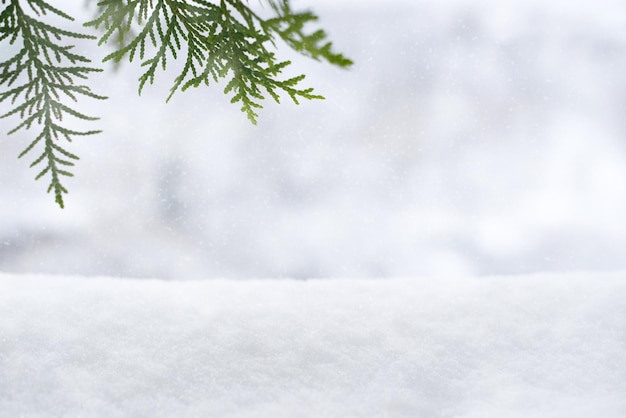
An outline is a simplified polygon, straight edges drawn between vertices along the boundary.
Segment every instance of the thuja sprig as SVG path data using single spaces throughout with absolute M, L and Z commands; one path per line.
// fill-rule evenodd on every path
M 350 66 L 354 63 L 342 54 L 333 52 L 331 42 L 327 41 L 327 34 L 321 28 L 311 33 L 306 33 L 305 26 L 309 23 L 318 21 L 318 17 L 309 11 L 301 12 L 295 12 L 291 9 L 289 1 L 268 0 L 270 5 L 276 14 L 276 17 L 264 21 L 260 20 L 265 32 L 269 34 L 276 34 L 293 49 L 316 60 L 325 60 L 330 63 L 344 68 Z
M 279 40 L 301 54 L 342 67 L 351 66 L 350 60 L 334 52 L 325 32 L 320 30 L 309 33 L 304 29 L 318 18 L 310 12 L 293 12 L 288 0 L 262 0 L 275 15 L 264 19 L 248 5 L 248 0 L 99 0 L 96 17 L 84 25 L 101 30 L 99 45 L 114 44 L 114 50 L 103 60 L 117 62 L 139 60 L 144 69 L 139 79 L 139 92 L 154 82 L 157 72 L 165 70 L 171 60 L 179 59 L 183 62 L 170 90 L 167 100 L 176 92 L 225 79 L 224 93 L 231 96 L 231 102 L 238 103 L 251 121 L 256 124 L 258 116 L 256 112 L 267 95 L 279 103 L 281 95 L 287 95 L 297 104 L 300 99 L 323 99 L 311 89 L 299 87 L 305 76 L 285 77 L 281 73 L 291 62 L 278 60 L 274 52 Z M 0 0 L 4 8 L 0 12 L 0 42 L 7 50 L 16 52 L 0 64 L 0 102 L 8 102 L 11 107 L 0 119 L 15 116 L 22 120 L 8 134 L 27 129 L 37 133 L 19 157 L 38 152 L 31 166 L 40 168 L 35 179 L 50 176 L 48 192 L 54 191 L 55 201 L 64 208 L 63 195 L 68 192 L 60 180 L 73 175 L 70 171 L 78 157 L 67 149 L 65 141 L 71 142 L 75 137 L 97 134 L 99 130 L 75 130 L 66 125 L 67 117 L 88 121 L 97 120 L 70 105 L 82 96 L 98 99 L 106 99 L 78 82 L 101 69 L 87 66 L 88 58 L 73 51 L 74 41 L 99 39 L 97 37 L 52 25 L 50 17 L 59 18 L 71 23 L 74 19 L 45 0 Z
M 68 192 L 61 182 L 62 178 L 74 176 L 69 170 L 79 158 L 68 150 L 61 140 L 72 141 L 73 137 L 91 135 L 101 132 L 97 130 L 80 131 L 69 128 L 64 124 L 67 115 L 84 120 L 97 120 L 66 104 L 66 102 L 77 102 L 79 95 L 99 99 L 106 97 L 92 93 L 87 86 L 77 84 L 78 80 L 87 78 L 90 73 L 102 70 L 83 65 L 91 61 L 80 54 L 72 52 L 73 46 L 66 43 L 70 39 L 94 39 L 90 36 L 57 27 L 43 21 L 48 13 L 72 21 L 72 17 L 42 0 L 2 0 L 5 7 L 0 14 L 0 42 L 8 41 L 17 51 L 11 58 L 0 63 L 0 86 L 7 88 L 0 93 L 0 102 L 10 101 L 12 109 L 0 117 L 18 116 L 22 121 L 8 132 L 11 134 L 23 129 L 36 129 L 39 133 L 21 153 L 19 159 L 32 152 L 40 152 L 30 165 L 41 167 L 35 179 L 50 175 L 49 192 L 54 191 L 55 200 L 60 207 L 64 207 L 63 194 Z
M 280 76 L 290 61 L 279 61 L 271 50 L 277 37 L 295 50 L 316 59 L 324 59 L 333 64 L 343 67 L 351 66 L 351 61 L 340 54 L 333 53 L 324 31 L 320 30 L 308 35 L 304 33 L 304 26 L 317 18 L 312 13 L 292 13 L 288 0 L 267 0 L 277 16 L 266 19 L 262 18 L 242 0 L 222 0 L 213 2 L 205 0 L 103 0 L 98 3 L 101 13 L 97 18 L 86 24 L 104 30 L 99 44 L 108 43 L 114 33 L 119 34 L 114 38 L 124 40 L 105 60 L 120 61 L 126 57 L 132 62 L 137 56 L 145 70 L 139 79 L 139 93 L 149 83 L 154 83 L 157 70 L 165 70 L 169 59 L 184 57 L 185 61 L 170 90 L 169 100 L 176 91 L 227 79 L 224 93 L 231 95 L 231 103 L 238 103 L 251 121 L 256 124 L 258 115 L 255 110 L 262 107 L 260 103 L 268 95 L 278 103 L 281 92 L 286 94 L 297 104 L 299 98 L 310 99 L 323 99 L 320 95 L 314 94 L 312 88 L 299 88 L 304 75 L 284 79 Z M 128 36 L 134 24 L 139 28 L 134 36 Z

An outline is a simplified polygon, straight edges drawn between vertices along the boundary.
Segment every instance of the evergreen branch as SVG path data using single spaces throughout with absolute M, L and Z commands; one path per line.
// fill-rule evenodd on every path
M 275 16 L 264 18 L 255 13 L 246 0 L 99 0 L 98 6 L 99 15 L 83 25 L 100 30 L 99 46 L 115 40 L 114 50 L 103 59 L 117 63 L 127 59 L 131 63 L 136 57 L 143 68 L 138 87 L 140 94 L 147 83 L 154 83 L 158 72 L 166 70 L 169 61 L 180 59 L 184 61 L 173 81 L 167 101 L 177 92 L 223 80 L 226 84 L 224 90 L 255 125 L 261 104 L 268 95 L 278 103 L 285 94 L 297 105 L 301 99 L 324 99 L 310 88 L 300 87 L 305 75 L 285 77 L 282 72 L 292 63 L 277 58 L 274 51 L 277 39 L 301 54 L 342 67 L 351 66 L 351 61 L 340 54 L 335 53 L 323 30 L 308 31 L 308 25 L 316 21 L 318 17 L 309 12 L 293 13 L 288 0 L 260 0 L 269 4 Z M 70 15 L 49 4 L 49 0 L 0 0 L 4 8 L 0 12 L 0 42 L 14 46 L 7 51 L 16 51 L 0 64 L 0 102 L 9 103 L 11 108 L 0 115 L 0 119 L 19 117 L 20 121 L 8 133 L 38 128 L 37 136 L 20 152 L 19 159 L 37 149 L 37 156 L 31 165 L 41 167 L 35 179 L 50 176 L 48 192 L 54 191 L 56 202 L 63 208 L 63 194 L 68 193 L 60 178 L 72 176 L 68 168 L 79 158 L 59 143 L 64 139 L 71 143 L 72 138 L 97 134 L 100 130 L 78 130 L 69 128 L 63 118 L 92 121 L 97 119 L 66 103 L 85 97 L 101 100 L 106 99 L 78 82 L 101 70 L 88 66 L 89 59 L 74 49 L 75 41 L 98 39 L 91 35 L 53 24 L 48 15 L 74 21 Z
M 127 1 L 127 4 L 119 0 L 105 0 L 98 3 L 98 6 L 101 12 L 99 16 L 95 19 L 84 24 L 84 26 L 90 26 L 98 29 L 105 28 L 105 31 L 98 43 L 100 45 L 107 43 L 113 34 L 117 32 L 117 41 L 119 45 L 123 45 L 125 41 L 127 34 L 131 33 L 131 27 L 134 16 L 134 11 L 138 1 Z
M 74 20 L 71 16 L 56 8 L 52 6 L 47 2 L 43 0 L 26 0 L 31 9 L 38 15 L 46 15 L 46 11 L 49 11 L 59 16 L 68 20 L 72 21 Z
M 314 59 L 319 60 L 323 59 L 330 63 L 343 68 L 351 66 L 353 62 L 341 54 L 332 52 L 332 43 L 326 41 L 327 35 L 322 29 L 318 30 L 310 34 L 304 33 L 304 28 L 307 23 L 318 21 L 318 17 L 309 12 L 297 13 L 292 13 L 286 1 L 283 7 L 277 9 L 279 14 L 276 18 L 265 21 L 263 25 L 264 29 L 267 33 L 275 33 L 293 49 L 298 51 Z
M 300 99 L 324 99 L 310 88 L 298 88 L 299 83 L 304 79 L 303 75 L 285 79 L 280 78 L 283 70 L 289 65 L 290 61 L 279 61 L 269 49 L 274 46 L 274 39 L 279 38 L 296 51 L 318 60 L 322 59 L 341 67 L 348 67 L 353 63 L 341 54 L 334 53 L 324 31 L 320 30 L 307 34 L 303 28 L 318 18 L 310 12 L 292 13 L 288 0 L 266 0 L 277 15 L 268 19 L 261 18 L 243 0 L 220 0 L 215 2 L 206 0 L 104 0 L 98 3 L 101 9 L 101 15 L 85 25 L 103 29 L 99 44 L 107 43 L 116 30 L 127 36 L 133 24 L 140 27 L 138 33 L 116 47 L 114 51 L 105 57 L 104 61 L 112 60 L 118 62 L 127 56 L 130 62 L 138 55 L 145 70 L 139 78 L 139 93 L 147 83 L 153 84 L 158 68 L 165 70 L 169 58 L 185 57 L 182 68 L 174 80 L 167 101 L 178 91 L 227 78 L 228 82 L 224 90 L 226 94 L 232 93 L 231 103 L 241 103 L 241 110 L 246 113 L 251 122 L 256 124 L 258 115 L 254 110 L 262 107 L 260 103 L 267 93 L 276 102 L 280 101 L 279 92 L 283 92 L 298 105 Z M 187 53 L 180 53 L 184 47 Z
M 69 20 L 73 20 L 70 16 L 58 9 L 51 6 L 44 0 L 24 0 L 32 14 L 27 13 L 19 0 L 9 0 L 9 4 L 0 15 L 0 28 L 8 28 L 5 33 L 11 33 L 10 43 L 14 44 L 21 40 L 21 46 L 13 56 L 0 63 L 0 86 L 9 87 L 0 93 L 0 103 L 9 100 L 13 105 L 12 109 L 2 114 L 0 118 L 18 115 L 22 121 L 7 133 L 11 134 L 23 129 L 29 129 L 36 125 L 40 127 L 40 132 L 20 154 L 20 159 L 37 147 L 43 145 L 43 149 L 30 166 L 45 165 L 34 178 L 38 179 L 50 175 L 49 192 L 54 191 L 55 200 L 60 207 L 64 207 L 63 195 L 68 192 L 61 182 L 61 177 L 69 177 L 73 174 L 62 167 L 73 167 L 78 157 L 57 143 L 61 137 L 71 142 L 74 136 L 92 135 L 100 132 L 95 130 L 79 131 L 67 128 L 61 124 L 64 114 L 83 120 L 97 120 L 61 102 L 61 93 L 75 102 L 78 95 L 99 99 L 106 98 L 91 92 L 87 87 L 75 84 L 75 80 L 87 78 L 91 73 L 101 71 L 100 69 L 82 66 L 77 64 L 91 62 L 87 57 L 71 52 L 74 46 L 61 43 L 68 39 L 95 39 L 95 37 L 56 27 L 41 20 L 48 12 Z M 13 86 L 19 79 L 21 84 Z

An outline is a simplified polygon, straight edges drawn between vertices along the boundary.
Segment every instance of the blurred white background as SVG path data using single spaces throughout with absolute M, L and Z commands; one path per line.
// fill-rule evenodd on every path
M 255 128 L 222 92 L 224 84 L 177 94 L 169 104 L 164 103 L 174 74 L 160 74 L 155 85 L 137 97 L 137 62 L 93 79 L 94 91 L 111 96 L 107 102 L 82 102 L 81 106 L 102 118 L 103 135 L 77 140 L 69 148 L 81 156 L 62 211 L 45 192 L 48 183 L 32 181 L 37 172 L 16 157 L 32 137 L 28 132 L 0 138 L 0 271 L 167 278 L 330 277 L 370 277 L 517 274 L 538 271 L 607 270 L 626 269 L 626 6 L 620 1 L 539 1 L 297 0 L 293 7 L 314 9 L 336 48 L 356 61 L 352 69 L 344 71 L 280 50 L 278 55 L 295 61 L 289 74 L 307 73 L 306 83 L 328 99 L 295 106 L 285 98 L 282 105 L 267 103 Z M 1 120 L 0 128 L 5 134 L 17 121 Z M 108 52 L 103 48 L 89 53 L 97 61 Z M 71 7 L 88 15 L 79 1 Z

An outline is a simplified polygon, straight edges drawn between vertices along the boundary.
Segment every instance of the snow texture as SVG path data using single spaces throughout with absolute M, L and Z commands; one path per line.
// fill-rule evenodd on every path
M 155 280 L 0 275 L 0 417 L 405 417 L 513 417 L 620 418 L 626 416 L 626 272 L 477 278 L 358 280 L 221 280 L 171 282 Z

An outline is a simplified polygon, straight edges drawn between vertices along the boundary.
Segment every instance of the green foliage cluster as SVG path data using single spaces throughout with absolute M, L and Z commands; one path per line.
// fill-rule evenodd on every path
M 43 148 L 30 167 L 44 166 L 35 178 L 39 179 L 49 173 L 51 178 L 47 192 L 54 191 L 56 202 L 63 208 L 63 193 L 68 193 L 61 181 L 62 176 L 73 176 L 69 170 L 79 158 L 59 143 L 61 138 L 71 141 L 73 137 L 97 134 L 98 130 L 86 131 L 78 131 L 68 128 L 63 118 L 68 115 L 85 120 L 97 120 L 64 103 L 67 99 L 76 103 L 78 96 L 86 96 L 102 100 L 106 97 L 95 94 L 86 86 L 77 84 L 78 80 L 87 78 L 90 73 L 102 70 L 84 66 L 90 59 L 72 52 L 72 45 L 66 44 L 69 39 L 89 39 L 95 37 L 55 27 L 39 19 L 49 13 L 71 21 L 70 16 L 41 0 L 26 0 L 27 11 L 19 0 L 10 0 L 0 15 L 0 42 L 14 44 L 20 41 L 21 45 L 12 57 L 0 63 L 0 85 L 6 86 L 7 90 L 0 92 L 0 101 L 11 100 L 12 109 L 0 116 L 2 118 L 18 114 L 22 121 L 8 133 L 10 134 L 37 125 L 39 132 L 34 139 L 19 156 L 20 158 L 34 150 L 36 146 L 43 143 Z
M 0 44 L 16 52 L 0 64 L 0 102 L 9 101 L 12 108 L 0 117 L 18 116 L 22 120 L 9 134 L 25 129 L 37 129 L 38 133 L 19 158 L 37 149 L 39 153 L 31 165 L 43 167 L 36 178 L 51 175 L 48 192 L 53 191 L 58 205 L 64 207 L 63 195 L 68 191 L 61 183 L 62 177 L 73 176 L 69 170 L 78 159 L 60 140 L 72 141 L 73 137 L 97 134 L 99 130 L 77 131 L 67 127 L 65 117 L 69 116 L 84 120 L 96 120 L 66 102 L 76 103 L 80 96 L 101 100 L 106 98 L 94 93 L 79 82 L 100 69 L 87 66 L 91 59 L 71 51 L 78 40 L 98 40 L 98 45 L 110 44 L 115 49 L 102 60 L 115 62 L 139 60 L 144 70 L 139 79 L 139 94 L 147 83 L 153 84 L 158 70 L 165 70 L 169 60 L 185 60 L 170 90 L 169 100 L 174 93 L 225 79 L 224 93 L 231 96 L 231 102 L 239 104 L 251 122 L 256 124 L 261 103 L 268 95 L 278 103 L 282 94 L 286 94 L 297 104 L 300 99 L 322 99 L 312 89 L 299 87 L 304 75 L 281 79 L 281 73 L 291 62 L 279 60 L 273 51 L 278 39 L 301 54 L 342 67 L 350 66 L 352 61 L 334 51 L 323 29 L 308 33 L 305 26 L 318 19 L 312 12 L 293 12 L 288 0 L 264 0 L 272 16 L 264 18 L 243 0 L 102 0 L 97 3 L 97 16 L 83 26 L 98 30 L 99 37 L 52 25 L 50 15 L 70 23 L 75 19 L 44 0 L 2 0 L 3 9 L 0 14 Z

